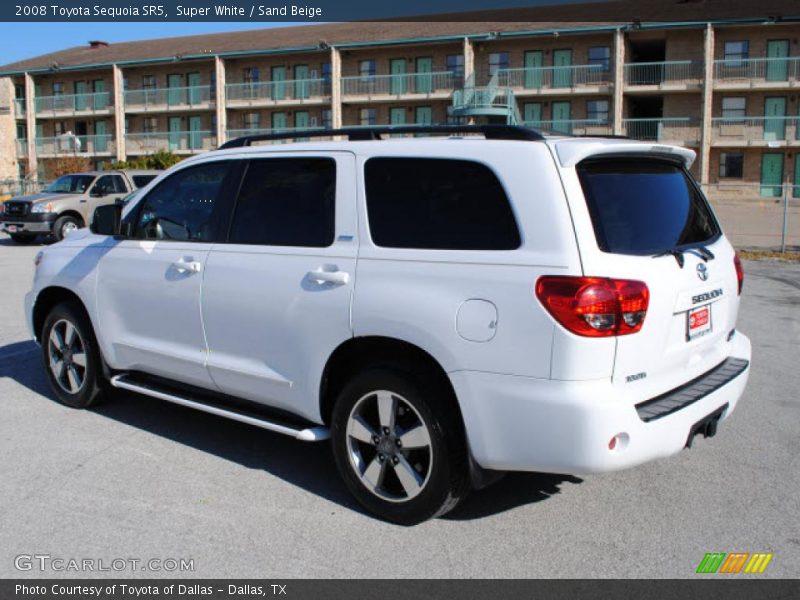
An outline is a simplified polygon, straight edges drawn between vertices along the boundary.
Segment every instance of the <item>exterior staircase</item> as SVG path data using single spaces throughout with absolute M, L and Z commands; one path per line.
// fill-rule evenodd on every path
M 506 124 L 513 125 L 521 124 L 522 122 L 512 88 L 499 85 L 497 72 L 491 78 L 486 86 L 476 86 L 474 72 L 466 80 L 463 88 L 454 91 L 452 98 L 452 115 L 467 120 L 478 120 L 492 122 L 504 121 Z

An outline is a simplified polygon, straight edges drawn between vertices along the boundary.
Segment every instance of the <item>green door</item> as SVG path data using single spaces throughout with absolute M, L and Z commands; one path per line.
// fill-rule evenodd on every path
M 197 105 L 202 101 L 201 92 L 201 78 L 200 73 L 195 72 L 187 74 L 188 100 L 190 105 Z
M 35 127 L 35 142 L 36 152 L 41 154 L 42 148 L 42 139 L 44 136 L 44 131 L 43 124 L 37 123 Z
M 199 116 L 189 117 L 189 148 L 192 150 L 200 150 L 203 146 L 202 123 L 202 118 Z
M 523 120 L 526 126 L 539 127 L 542 119 L 542 104 L 537 102 L 535 103 L 525 103 L 523 107 Z
M 277 66 L 271 68 L 272 94 L 272 100 L 283 100 L 286 96 L 286 69 L 282 66 Z
M 169 106 L 179 105 L 183 103 L 181 84 L 181 74 L 169 74 L 167 80 L 167 85 L 168 89 L 167 98 L 167 102 Z
M 88 106 L 87 89 L 86 81 L 79 81 L 74 83 L 74 106 L 76 111 L 87 110 Z
M 552 131 L 561 133 L 571 134 L 571 103 L 562 101 L 563 102 L 552 102 Z
M 95 132 L 95 136 L 94 149 L 96 153 L 108 152 L 108 138 L 106 121 L 99 120 L 95 122 L 94 126 Z
M 793 197 L 800 198 L 800 153 L 795 156 L 794 180 L 793 191 Z
M 181 143 L 181 117 L 170 117 L 168 123 L 169 135 L 168 133 L 169 149 L 172 151 L 180 149 Z
M 404 125 L 406 122 L 406 109 L 403 107 L 394 107 L 390 109 L 390 123 L 393 125 Z
M 297 99 L 304 99 L 309 97 L 309 86 L 308 82 L 309 74 L 309 69 L 307 65 L 298 65 L 294 67 L 294 78 L 295 82 L 294 87 L 294 97 Z
M 433 60 L 429 57 L 416 58 L 416 65 L 415 88 L 416 93 L 429 93 L 433 91 L 432 72 Z
M 273 130 L 286 130 L 288 127 L 287 117 L 286 113 L 282 112 L 276 112 L 271 114 L 271 126 Z
M 295 111 L 295 127 L 298 129 L 305 129 L 309 128 L 310 119 L 308 111 Z
M 765 153 L 762 155 L 761 178 L 761 186 L 760 190 L 761 196 L 772 197 L 780 197 L 783 178 L 783 171 L 784 155 L 781 153 Z
M 789 54 L 789 40 L 771 40 L 767 42 L 767 58 L 771 60 L 767 60 L 766 80 L 771 81 L 786 81 L 788 78 L 788 62 L 787 58 Z
M 764 118 L 764 140 L 769 141 L 785 140 L 786 120 L 786 97 L 769 97 L 765 99 Z
M 93 83 L 94 110 L 102 110 L 106 108 L 108 104 L 108 97 L 105 91 L 105 84 L 104 80 L 95 80 Z
M 390 82 L 390 94 L 399 95 L 406 93 L 407 86 L 406 75 L 406 60 L 401 58 L 402 59 L 394 59 L 390 60 L 390 71 L 391 75 Z
M 524 87 L 527 89 L 540 89 L 542 86 L 542 75 L 543 55 L 542 51 L 527 51 L 524 55 Z
M 432 125 L 432 108 L 429 106 L 420 106 L 415 109 L 415 120 L 416 124 L 423 125 Z
M 558 88 L 572 87 L 572 71 L 571 67 L 572 59 L 572 49 L 564 49 L 553 51 L 553 87 Z

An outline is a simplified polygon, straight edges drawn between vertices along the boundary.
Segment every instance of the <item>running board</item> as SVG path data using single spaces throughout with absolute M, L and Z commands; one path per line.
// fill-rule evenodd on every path
M 290 436 L 302 441 L 322 441 L 328 439 L 330 435 L 329 428 L 322 426 L 313 426 L 304 428 L 278 422 L 276 419 L 270 419 L 253 411 L 230 407 L 204 400 L 192 399 L 176 393 L 159 388 L 155 385 L 134 380 L 125 373 L 111 378 L 111 385 L 116 388 L 123 389 L 233 420 L 278 433 Z

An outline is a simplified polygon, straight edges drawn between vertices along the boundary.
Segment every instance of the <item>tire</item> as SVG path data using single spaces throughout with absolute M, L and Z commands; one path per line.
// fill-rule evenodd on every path
M 78 218 L 70 216 L 61 216 L 55 222 L 53 228 L 53 235 L 56 241 L 59 242 L 63 240 L 67 233 L 71 230 L 77 229 L 83 226 L 81 222 Z
M 452 393 L 411 369 L 375 368 L 363 371 L 350 380 L 337 399 L 331 419 L 331 434 L 334 456 L 339 471 L 348 489 L 362 506 L 378 517 L 402 525 L 412 525 L 441 515 L 454 508 L 469 490 L 466 446 L 460 418 L 452 408 Z M 385 407 L 382 416 L 378 405 Z
M 11 238 L 16 244 L 23 245 L 27 245 L 33 243 L 38 237 L 34 234 L 9 234 Z
M 40 337 L 45 370 L 52 389 L 59 402 L 73 408 L 87 408 L 100 400 L 105 387 L 101 358 L 91 324 L 82 307 L 75 302 L 64 302 L 53 307 L 45 320 Z

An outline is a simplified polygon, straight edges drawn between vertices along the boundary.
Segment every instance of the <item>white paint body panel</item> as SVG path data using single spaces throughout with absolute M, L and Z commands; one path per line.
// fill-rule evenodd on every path
M 486 468 L 582 473 L 623 468 L 679 451 L 693 423 L 727 402 L 729 416 L 746 385 L 747 373 L 687 408 L 648 424 L 640 421 L 633 405 L 679 386 L 730 356 L 750 359 L 750 343 L 741 333 L 728 340 L 739 310 L 732 250 L 724 236 L 711 247 L 717 258 L 709 262 L 710 280 L 702 284 L 694 275 L 697 258 L 688 254 L 684 271 L 669 256 L 656 259 L 604 254 L 598 249 L 574 164 L 596 153 L 637 152 L 673 153 L 689 165 L 694 156 L 690 150 L 615 140 L 552 139 L 544 143 L 422 138 L 376 142 L 304 143 L 223 150 L 182 162 L 179 168 L 211 160 L 280 156 L 292 151 L 337 159 L 336 241 L 329 249 L 118 241 L 82 232 L 46 249 L 26 304 L 29 323 L 39 292 L 55 285 L 74 291 L 88 309 L 106 362 L 114 369 L 144 371 L 273 406 L 321 424 L 319 390 L 325 362 L 337 346 L 355 336 L 385 336 L 413 344 L 431 355 L 448 374 L 457 395 L 473 457 Z M 519 224 L 522 243 L 518 250 L 490 252 L 378 248 L 370 238 L 362 166 L 372 156 L 438 157 L 479 161 L 495 172 L 506 191 Z M 619 338 L 592 339 L 575 336 L 558 325 L 535 298 L 534 284 L 541 275 L 589 275 L 642 279 L 653 292 L 643 331 Z M 714 334 L 689 343 L 677 341 L 679 314 L 694 294 L 718 288 L 724 293 L 713 302 Z M 182 257 L 202 264 L 198 273 L 171 274 L 169 264 Z M 342 272 L 339 283 L 318 283 L 307 276 L 318 268 Z M 608 439 L 623 431 L 631 437 L 624 451 L 609 452 Z M 648 376 L 627 385 L 624 377 L 647 370 Z M 164 176 L 140 193 L 140 201 Z M 460 310 L 471 301 L 480 301 L 461 315 Z

